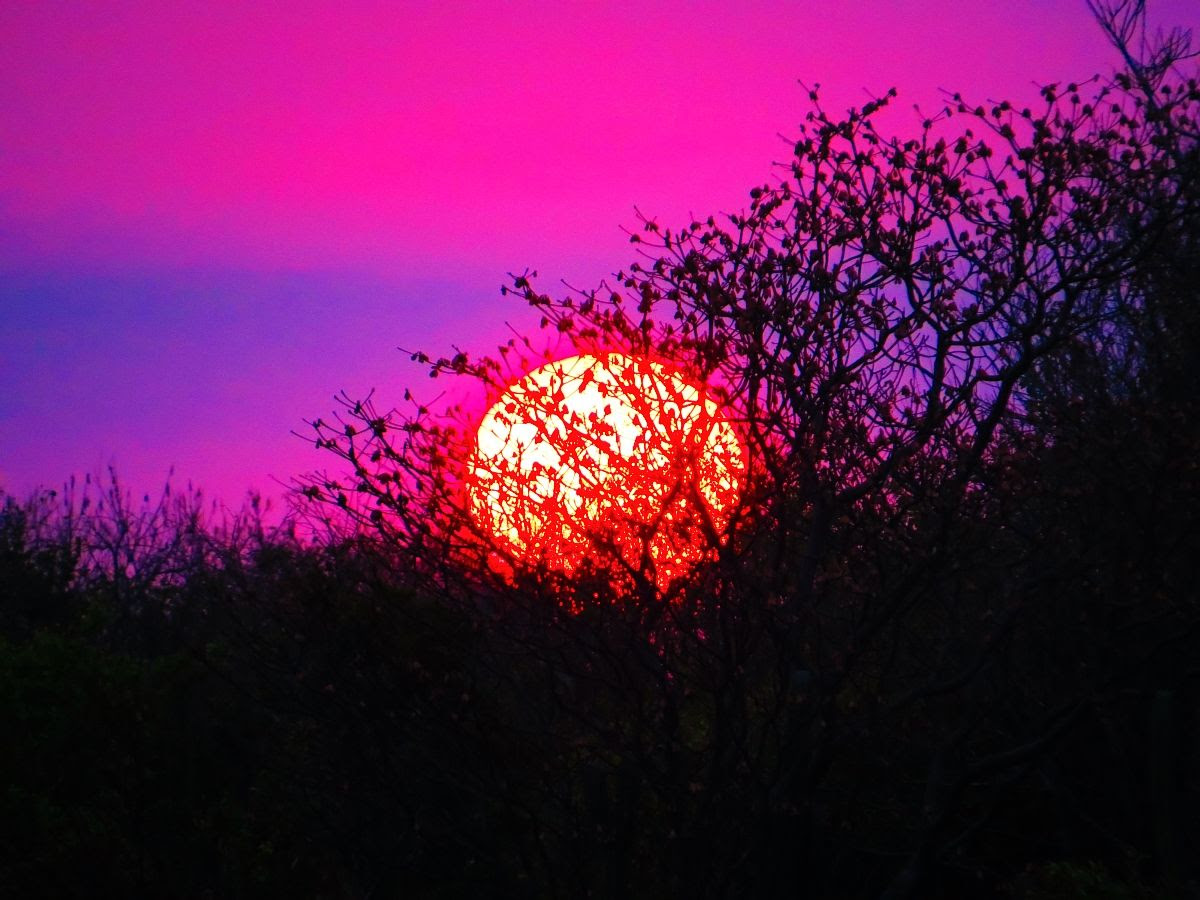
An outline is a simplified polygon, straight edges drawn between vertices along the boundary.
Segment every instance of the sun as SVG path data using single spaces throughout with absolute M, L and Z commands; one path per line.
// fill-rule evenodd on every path
M 615 353 L 571 356 L 539 367 L 511 385 L 483 417 L 468 468 L 468 503 L 476 523 L 520 562 L 545 565 L 570 575 L 584 563 L 616 573 L 641 572 L 662 589 L 703 559 L 714 557 L 739 496 L 746 468 L 745 453 L 734 427 L 708 391 L 664 364 Z

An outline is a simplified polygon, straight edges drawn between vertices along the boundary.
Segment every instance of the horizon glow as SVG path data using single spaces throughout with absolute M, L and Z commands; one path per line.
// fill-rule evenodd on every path
M 292 430 L 329 410 L 339 389 L 397 404 L 406 386 L 431 401 L 438 391 L 396 348 L 488 352 L 516 331 L 536 332 L 536 317 L 497 294 L 506 272 L 537 269 L 547 290 L 561 278 L 587 288 L 636 257 L 620 227 L 635 223 L 634 206 L 665 224 L 745 208 L 750 187 L 775 179 L 771 162 L 787 158 L 791 131 L 808 109 L 797 79 L 821 84 L 823 103 L 836 113 L 896 86 L 901 92 L 885 123 L 901 132 L 920 121 L 911 104 L 937 109 L 943 87 L 982 100 L 1036 98 L 1036 82 L 1083 80 L 1118 63 L 1081 1 L 1027 0 L 1009 5 L 854 1 L 836 5 L 669 3 L 657 5 L 442 4 L 438 6 L 298 3 L 268 11 L 257 4 L 11 3 L 0 10 L 6 52 L 0 56 L 0 490 L 18 496 L 113 463 L 134 492 L 155 491 L 169 471 L 234 505 L 250 487 L 278 497 L 289 478 L 328 463 Z M 1154 24 L 1196 26 L 1196 6 L 1178 0 L 1150 5 Z

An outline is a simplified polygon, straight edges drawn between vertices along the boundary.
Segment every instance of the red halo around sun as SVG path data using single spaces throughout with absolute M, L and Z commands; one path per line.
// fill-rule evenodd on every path
M 519 563 L 543 565 L 571 575 L 586 561 L 602 571 L 646 573 L 661 590 L 701 560 L 713 557 L 737 502 L 746 468 L 745 453 L 733 427 L 707 390 L 660 363 L 612 353 L 574 356 L 539 367 L 510 386 L 482 419 L 468 467 L 468 504 L 476 523 Z

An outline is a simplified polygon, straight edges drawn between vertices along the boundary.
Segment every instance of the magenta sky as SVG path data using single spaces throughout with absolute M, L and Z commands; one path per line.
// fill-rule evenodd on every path
M 324 462 L 289 431 L 304 418 L 328 413 L 339 388 L 397 400 L 405 386 L 433 387 L 395 346 L 442 350 L 452 342 L 483 351 L 506 337 L 505 321 L 527 325 L 523 310 L 497 296 L 505 272 L 529 267 L 586 285 L 629 261 L 631 250 L 618 226 L 632 224 L 634 204 L 665 221 L 740 208 L 749 187 L 766 179 L 806 108 L 795 79 L 822 83 L 827 105 L 837 110 L 895 85 L 901 92 L 895 127 L 909 127 L 912 102 L 934 108 L 942 86 L 982 99 L 1031 97 L 1033 82 L 1079 79 L 1110 70 L 1115 61 L 1079 0 L 992 2 L 797 2 L 788 3 L 534 4 L 9 3 L 0 10 L 0 486 L 16 495 L 113 463 L 138 490 L 160 484 L 169 467 L 229 501 Z M 1156 20 L 1196 25 L 1195 3 L 1150 3 Z

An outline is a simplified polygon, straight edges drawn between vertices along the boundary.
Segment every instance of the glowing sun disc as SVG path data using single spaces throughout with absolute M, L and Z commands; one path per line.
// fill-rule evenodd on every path
M 510 386 L 482 418 L 468 472 L 469 506 L 476 521 L 519 560 L 543 563 L 569 574 L 586 559 L 602 568 L 621 567 L 652 573 L 660 587 L 712 554 L 738 498 L 746 464 L 743 450 L 733 427 L 707 392 L 662 364 L 612 353 L 574 356 L 539 367 Z

